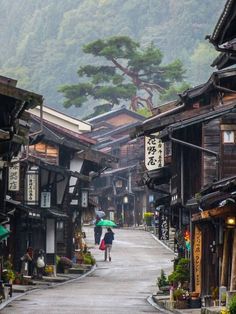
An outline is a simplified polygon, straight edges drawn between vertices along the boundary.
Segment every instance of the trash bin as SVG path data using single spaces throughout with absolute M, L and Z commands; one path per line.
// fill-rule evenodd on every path
M 204 298 L 205 307 L 209 307 L 212 306 L 212 296 L 210 295 L 205 295 Z

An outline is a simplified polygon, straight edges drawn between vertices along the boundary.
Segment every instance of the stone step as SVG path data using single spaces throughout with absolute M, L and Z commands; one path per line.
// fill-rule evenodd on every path
M 69 274 L 84 274 L 86 271 L 86 269 L 80 268 L 69 268 L 68 271 Z

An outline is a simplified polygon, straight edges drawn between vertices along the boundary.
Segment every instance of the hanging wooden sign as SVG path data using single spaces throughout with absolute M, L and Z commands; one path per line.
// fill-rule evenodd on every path
M 161 140 L 154 137 L 154 138 L 149 137 L 145 136 L 145 166 L 147 170 L 154 170 L 160 168 L 164 166 L 164 145 Z M 158 133 L 156 133 L 152 135 L 158 135 Z
M 85 190 L 81 192 L 81 207 L 86 208 L 88 207 L 88 191 Z
M 162 240 L 169 240 L 169 224 L 168 211 L 163 209 L 163 210 L 160 211 L 159 216 L 159 239 Z
M 14 164 L 8 168 L 8 191 L 19 191 L 20 173 L 20 163 L 16 163 Z
M 26 172 L 26 188 L 25 203 L 29 205 L 38 205 L 39 200 L 38 189 L 38 184 L 39 176 L 38 169 L 31 169 Z
M 195 226 L 194 235 L 194 245 L 193 250 L 194 268 L 194 275 L 195 289 L 194 291 L 198 293 L 201 293 L 201 277 L 202 273 L 201 268 L 202 250 L 202 233 L 199 227 Z

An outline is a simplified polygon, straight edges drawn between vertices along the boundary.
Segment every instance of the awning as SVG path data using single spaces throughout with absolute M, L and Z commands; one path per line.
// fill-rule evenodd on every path
M 166 137 L 170 133 L 180 129 L 183 128 L 189 127 L 189 126 L 205 122 L 214 119 L 223 115 L 224 114 L 231 113 L 232 111 L 235 107 L 235 102 L 234 102 L 229 105 L 225 105 L 223 108 L 217 109 L 214 110 L 204 114 L 199 114 L 199 115 L 189 119 L 172 124 L 171 125 L 167 127 L 159 133 L 158 138 L 162 138 Z
M 56 165 L 47 163 L 40 159 L 33 156 L 29 156 L 27 160 L 28 161 L 32 163 L 49 171 L 51 171 L 62 175 L 63 176 L 70 176 L 78 178 L 82 180 L 83 181 L 89 182 L 90 180 L 89 176 L 84 175 L 79 173 L 75 171 L 72 171 L 66 168 Z
M 147 171 L 144 173 L 143 178 L 143 182 L 147 185 L 159 185 L 168 183 L 171 177 L 171 170 L 169 166 L 165 166 L 155 170 Z
M 10 231 L 1 225 L 0 226 L 0 241 L 4 240 L 6 238 L 10 235 Z
M 130 171 L 134 170 L 136 167 L 136 165 L 132 165 L 130 166 L 122 167 L 106 171 L 105 170 L 102 174 L 101 172 L 101 177 L 113 175 L 118 174 L 123 172 L 128 173 Z
M 19 209 L 27 213 L 29 217 L 30 218 L 37 219 L 41 219 L 41 212 L 42 212 L 40 208 L 36 207 L 32 207 L 25 205 L 18 201 L 11 199 L 6 199 L 6 204 L 8 207 L 15 208 Z M 7 214 L 9 214 L 8 212 Z
M 192 215 L 192 222 L 197 222 L 203 220 L 208 220 L 212 218 L 220 218 L 220 217 L 224 218 L 231 215 L 235 216 L 236 208 L 236 206 L 234 205 L 224 205 L 226 206 L 218 207 L 200 212 Z
M 45 216 L 47 217 L 58 218 L 63 219 L 67 219 L 68 217 L 69 216 L 65 213 L 57 209 L 53 208 L 48 208 L 47 210 L 46 208 Z

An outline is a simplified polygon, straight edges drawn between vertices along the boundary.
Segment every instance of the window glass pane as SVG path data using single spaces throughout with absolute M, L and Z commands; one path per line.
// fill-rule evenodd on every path
M 234 131 L 224 131 L 223 134 L 223 142 L 226 143 L 234 143 Z

